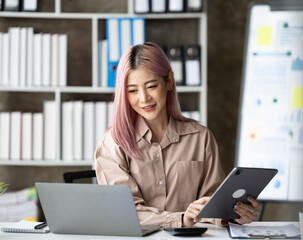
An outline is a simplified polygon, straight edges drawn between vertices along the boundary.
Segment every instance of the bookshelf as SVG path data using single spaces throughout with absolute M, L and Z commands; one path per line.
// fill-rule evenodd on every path
M 87 9 L 81 7 L 81 1 L 55 0 L 40 1 L 39 12 L 0 12 L 0 32 L 4 32 L 10 27 L 34 27 L 35 32 L 68 34 L 68 46 L 67 87 L 16 87 L 0 86 L 0 111 L 43 111 L 43 100 L 55 100 L 57 116 L 56 160 L 20 161 L 5 159 L 0 159 L 0 165 L 11 166 L 92 166 L 93 161 L 77 161 L 67 162 L 61 160 L 62 153 L 61 146 L 61 102 L 66 101 L 80 100 L 87 101 L 108 101 L 113 100 L 114 88 L 98 88 L 98 40 L 106 38 L 105 20 L 110 17 L 134 17 L 138 16 L 146 18 L 146 41 L 153 41 L 159 44 L 199 44 L 201 48 L 201 86 L 178 86 L 177 90 L 182 110 L 191 111 L 196 110 L 200 111 L 201 123 L 207 126 L 207 24 L 206 1 L 203 1 L 203 13 L 176 13 L 154 14 L 135 14 L 133 8 L 134 0 L 122 1 L 117 0 L 109 1 L 92 1 L 92 4 L 98 4 L 97 10 L 91 6 Z M 105 6 L 102 10 L 101 4 Z

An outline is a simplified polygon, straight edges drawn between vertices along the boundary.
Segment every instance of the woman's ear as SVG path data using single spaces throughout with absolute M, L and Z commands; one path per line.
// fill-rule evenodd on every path
M 169 91 L 172 90 L 172 89 L 174 85 L 174 74 L 172 70 L 170 70 L 168 74 L 168 81 L 167 86 Z

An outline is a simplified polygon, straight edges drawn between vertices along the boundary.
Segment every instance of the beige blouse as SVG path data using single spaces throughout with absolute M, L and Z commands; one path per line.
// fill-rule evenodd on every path
M 195 122 L 181 122 L 170 118 L 167 129 L 160 144 L 151 142 L 152 136 L 151 131 L 143 118 L 139 116 L 136 128 L 136 141 L 143 155 L 143 159 L 138 159 L 127 156 L 123 150 L 113 139 L 110 130 L 106 132 L 102 140 L 97 147 L 95 155 L 95 161 L 97 177 L 99 184 L 111 185 L 115 184 L 124 185 L 128 185 L 131 189 L 141 225 L 160 225 L 164 227 L 180 227 L 182 224 L 182 215 L 185 211 L 190 203 L 204 196 L 209 196 L 213 194 L 216 189 L 224 179 L 225 175 L 220 164 L 217 144 L 214 137 L 209 129 Z

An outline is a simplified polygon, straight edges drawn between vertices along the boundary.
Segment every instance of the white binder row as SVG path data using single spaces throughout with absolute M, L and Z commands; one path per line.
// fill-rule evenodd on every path
M 93 161 L 94 157 L 94 152 L 104 133 L 111 123 L 111 118 L 113 107 L 113 102 L 94 102 L 72 101 L 62 102 L 62 161 L 75 161 L 84 160 Z
M 0 85 L 5 86 L 19 87 L 30 86 L 66 86 L 67 82 L 67 34 L 56 34 L 42 33 L 34 34 L 34 29 L 30 27 L 28 28 L 13 27 L 8 29 L 8 33 L 0 33 Z
M 135 0 L 134 3 L 134 9 L 135 13 L 168 13 L 172 12 L 176 13 L 181 12 L 201 12 L 202 10 L 202 0 Z

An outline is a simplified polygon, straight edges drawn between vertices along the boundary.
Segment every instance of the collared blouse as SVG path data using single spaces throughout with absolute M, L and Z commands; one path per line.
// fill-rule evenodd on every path
M 225 176 L 220 163 L 217 144 L 213 135 L 209 129 L 196 122 L 181 122 L 174 119 L 170 118 L 167 129 L 160 144 L 152 142 L 152 133 L 145 121 L 140 115 L 137 120 L 136 131 L 136 140 L 143 157 L 139 159 L 127 156 L 123 149 L 115 142 L 109 130 L 107 131 L 98 145 L 95 154 L 95 164 L 98 183 L 106 185 L 128 185 L 131 189 L 141 225 L 160 225 L 164 227 L 182 227 L 182 215 L 186 210 L 190 203 L 204 196 L 211 196 L 223 180 Z

